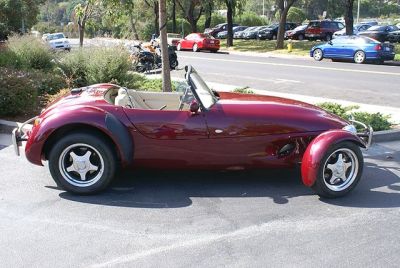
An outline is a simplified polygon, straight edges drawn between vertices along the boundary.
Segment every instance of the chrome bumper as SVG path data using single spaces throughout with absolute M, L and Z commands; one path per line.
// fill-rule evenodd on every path
M 367 125 L 361 122 L 357 121 L 353 119 L 348 120 L 354 124 L 352 125 L 358 125 L 363 127 L 363 131 L 358 133 L 357 132 L 357 136 L 361 138 L 364 142 L 367 150 L 368 150 L 372 143 L 373 133 L 373 129 L 371 126 L 367 126 Z
M 15 152 L 17 156 L 21 156 L 20 155 L 19 147 L 22 146 L 22 141 L 27 141 L 28 137 L 25 128 L 26 125 L 34 121 L 37 117 L 38 116 L 35 117 L 28 120 L 22 124 L 17 128 L 13 129 L 12 134 L 12 142 L 14 149 Z

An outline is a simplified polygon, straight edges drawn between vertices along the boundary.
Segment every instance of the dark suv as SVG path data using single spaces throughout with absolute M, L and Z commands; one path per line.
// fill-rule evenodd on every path
M 313 20 L 315 21 L 310 21 L 307 28 L 305 32 L 305 35 L 306 39 L 311 40 L 315 40 L 317 39 L 329 41 L 331 40 L 334 33 L 335 32 L 340 30 L 344 28 L 345 26 L 340 22 L 329 20 Z
M 205 29 L 204 33 L 207 34 L 214 36 L 212 37 L 217 37 L 217 35 L 219 32 L 226 31 L 228 30 L 228 26 L 227 23 L 221 23 L 223 24 L 219 24 L 212 28 L 209 28 Z M 232 26 L 233 27 L 240 26 L 237 24 L 233 23 Z
M 263 39 L 276 40 L 277 38 L 279 27 L 279 23 L 278 23 L 270 25 L 266 28 L 259 31 L 258 34 L 257 38 L 259 39 Z M 285 31 L 290 30 L 291 30 L 297 27 L 297 24 L 295 23 L 287 22 L 285 26 Z

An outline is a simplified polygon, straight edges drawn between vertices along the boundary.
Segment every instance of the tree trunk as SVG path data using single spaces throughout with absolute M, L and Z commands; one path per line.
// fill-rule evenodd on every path
M 285 7 L 281 14 L 280 19 L 279 25 L 278 32 L 277 40 L 276 49 L 283 49 L 284 47 L 284 37 L 286 20 L 288 12 L 288 9 L 286 8 Z
M 211 1 L 210 1 L 207 3 L 206 16 L 204 27 L 206 29 L 211 27 L 211 23 L 212 17 L 213 6 Z
M 345 5 L 346 9 L 344 17 L 345 22 L 346 26 L 346 35 L 353 35 L 353 25 L 354 21 L 353 16 L 353 10 L 354 0 L 345 0 Z
M 168 51 L 167 37 L 166 18 L 166 0 L 159 0 L 159 24 L 161 25 L 160 34 L 161 47 L 162 67 L 162 90 L 165 92 L 170 92 L 172 91 L 171 86 L 170 67 Z
M 159 10 L 160 10 L 158 1 L 157 1 L 153 3 L 155 4 L 154 5 L 153 9 L 155 16 L 154 21 L 155 33 L 157 37 L 160 33 L 159 28 L 159 12 L 160 14 Z
M 134 40 L 139 40 L 139 38 L 136 27 L 136 22 L 134 18 L 133 19 L 133 15 L 131 11 L 129 14 L 130 21 L 132 32 L 132 36 Z
M 233 46 L 233 13 L 232 0 L 225 0 L 227 8 L 227 47 L 229 47 Z
M 177 32 L 176 17 L 176 0 L 173 0 L 172 3 L 172 32 L 176 33 Z
M 84 33 L 84 23 L 83 25 L 79 24 L 78 23 L 79 33 L 79 41 L 80 47 L 83 47 Z

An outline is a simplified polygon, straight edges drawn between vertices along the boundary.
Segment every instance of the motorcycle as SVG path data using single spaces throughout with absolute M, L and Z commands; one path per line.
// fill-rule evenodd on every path
M 161 68 L 162 66 L 161 50 L 159 46 L 153 47 L 153 49 L 145 49 L 140 45 L 134 45 L 135 51 L 131 51 L 131 58 L 133 66 L 135 71 L 140 72 L 149 72 L 153 70 Z M 171 69 L 175 69 L 178 65 L 177 55 L 175 51 L 172 47 L 168 46 L 169 60 L 169 64 Z

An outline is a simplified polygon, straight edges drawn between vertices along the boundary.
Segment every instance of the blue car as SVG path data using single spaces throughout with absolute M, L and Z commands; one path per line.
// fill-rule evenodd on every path
M 324 58 L 332 59 L 333 61 L 341 59 L 346 60 L 352 60 L 356 63 L 363 63 L 367 61 L 372 61 L 382 63 L 386 60 L 394 60 L 395 55 L 394 46 L 388 43 L 382 43 L 374 39 L 362 36 L 340 36 L 326 43 L 314 46 L 310 51 L 310 56 L 314 58 L 316 61 L 320 61 Z

